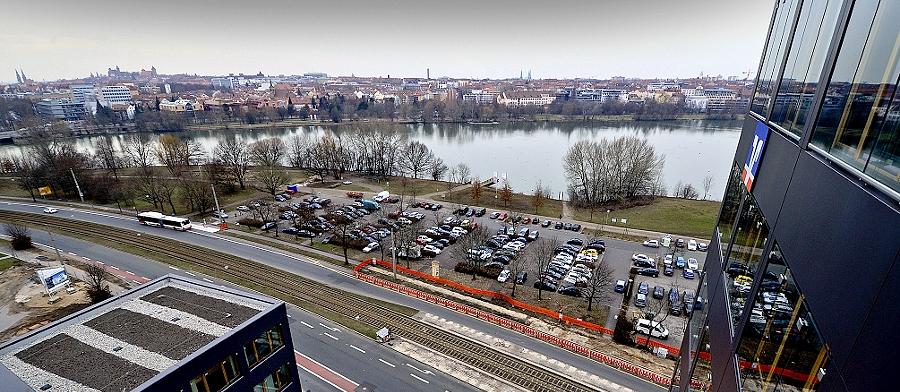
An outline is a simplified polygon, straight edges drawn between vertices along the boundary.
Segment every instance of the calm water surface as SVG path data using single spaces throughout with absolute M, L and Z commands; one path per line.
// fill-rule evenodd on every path
M 740 133 L 740 121 L 664 121 L 619 124 L 581 123 L 532 123 L 493 125 L 444 124 L 409 125 L 409 138 L 426 144 L 449 165 L 462 162 L 470 166 L 474 175 L 484 178 L 505 173 L 515 191 L 529 192 L 538 181 L 551 189 L 555 196 L 565 190 L 566 182 L 562 169 L 562 158 L 569 146 L 580 140 L 597 140 L 629 135 L 645 138 L 665 157 L 664 177 L 669 190 L 679 181 L 692 184 L 700 190 L 703 178 L 708 174 L 714 177 L 710 198 L 719 200 L 723 194 L 728 171 Z M 320 135 L 331 131 L 338 135 L 347 131 L 342 127 L 301 126 L 297 127 L 278 127 L 249 130 L 184 131 L 180 136 L 194 139 L 210 152 L 221 138 L 234 137 L 249 143 L 265 138 L 278 137 L 286 140 L 295 135 Z M 85 137 L 72 140 L 78 149 L 91 152 L 100 137 Z M 1 146 L 0 154 L 21 152 L 21 146 Z M 127 136 L 118 134 L 114 139 L 117 145 Z

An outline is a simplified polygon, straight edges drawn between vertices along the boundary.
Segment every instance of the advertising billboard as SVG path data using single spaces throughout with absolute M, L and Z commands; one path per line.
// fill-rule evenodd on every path
M 751 191 L 756 177 L 761 159 L 765 146 L 769 130 L 764 123 L 757 121 L 754 138 L 746 157 L 741 175 L 741 179 L 749 193 Z
M 56 267 L 52 268 L 49 268 L 37 270 L 37 274 L 40 281 L 41 281 L 48 293 L 54 292 L 66 287 L 69 282 L 69 278 L 63 267 Z

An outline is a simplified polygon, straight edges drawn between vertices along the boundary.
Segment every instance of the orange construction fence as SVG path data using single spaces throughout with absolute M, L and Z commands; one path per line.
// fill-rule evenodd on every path
M 671 381 L 669 376 L 661 375 L 650 370 L 572 342 L 535 329 L 521 323 L 466 305 L 380 278 L 362 273 L 362 269 L 372 264 L 387 268 L 394 268 L 391 263 L 382 260 L 368 259 L 354 267 L 354 271 L 356 278 L 400 293 L 443 306 L 468 315 L 541 340 L 592 359 L 657 384 L 667 386 Z M 456 282 L 397 265 L 397 271 L 429 281 L 446 285 L 470 294 L 501 299 L 506 301 L 513 306 L 549 316 L 569 324 L 576 325 L 604 333 L 613 334 L 608 328 L 564 315 L 558 312 L 524 303 L 501 293 L 473 288 Z M 651 341 L 650 346 L 664 346 L 674 355 L 678 355 L 678 349 Z

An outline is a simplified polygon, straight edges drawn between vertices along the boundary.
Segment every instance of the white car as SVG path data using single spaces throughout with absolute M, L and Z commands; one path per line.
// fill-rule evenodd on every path
M 500 272 L 499 276 L 497 277 L 497 281 L 501 283 L 505 283 L 509 278 L 511 273 L 509 269 L 504 269 L 504 270 Z
M 245 212 L 250 211 L 250 209 L 249 207 L 244 205 L 241 205 L 236 207 L 236 210 L 239 211 Z
M 696 258 L 689 258 L 687 261 L 687 268 L 695 271 L 699 269 L 699 266 L 698 262 Z
M 225 219 L 229 217 L 228 214 L 223 211 L 219 210 L 221 211 L 217 211 L 213 212 L 213 216 L 220 219 Z
M 695 251 L 698 249 L 698 245 L 696 240 L 691 239 L 688 243 L 687 248 L 690 251 Z
M 668 329 L 659 322 L 652 322 L 646 319 L 638 319 L 635 323 L 635 331 L 648 335 L 652 337 L 663 339 L 667 339 L 669 335 Z M 651 331 L 651 326 L 653 327 Z
M 427 245 L 423 247 L 422 251 L 425 253 L 430 253 L 435 255 L 439 255 L 441 253 L 441 249 L 438 248 L 432 245 Z
M 50 214 L 57 213 L 58 211 L 58 209 L 51 207 L 45 207 L 43 210 L 44 213 Z
M 673 266 L 673 255 L 666 255 L 663 262 L 665 266 Z
M 655 248 L 659 248 L 659 241 L 654 239 L 652 240 L 647 240 L 643 242 L 643 245 L 648 247 Z
M 403 225 L 408 225 L 412 224 L 412 221 L 406 218 L 402 217 L 398 219 L 397 218 L 397 223 Z
M 652 261 L 652 259 L 648 256 L 644 254 L 633 254 L 632 259 L 634 261 Z
M 342 184 L 345 185 L 350 185 L 354 182 L 350 181 L 343 181 Z
M 371 242 L 365 247 L 361 250 L 365 253 L 368 253 L 379 248 L 379 244 L 376 242 Z

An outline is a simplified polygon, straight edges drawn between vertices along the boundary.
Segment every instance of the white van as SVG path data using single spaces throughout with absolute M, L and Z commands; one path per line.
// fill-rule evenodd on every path
M 652 337 L 663 339 L 667 339 L 669 335 L 668 329 L 659 322 L 654 322 L 655 326 L 651 331 L 651 321 L 646 319 L 638 319 L 635 323 L 634 327 L 637 332 L 645 334 L 648 334 Z
M 692 239 L 688 241 L 687 249 L 690 251 L 696 251 L 697 249 L 697 241 Z

